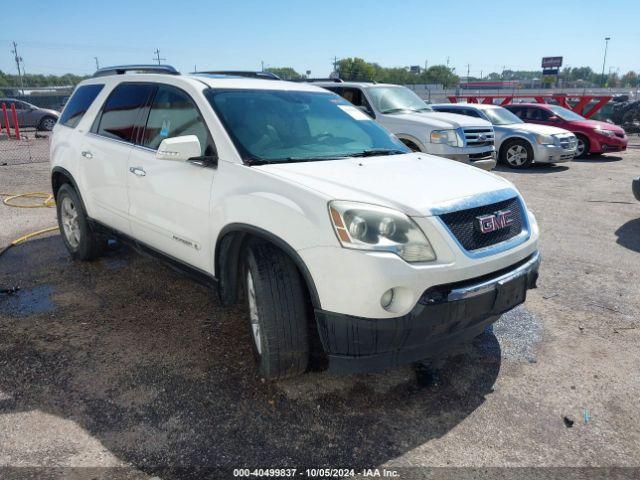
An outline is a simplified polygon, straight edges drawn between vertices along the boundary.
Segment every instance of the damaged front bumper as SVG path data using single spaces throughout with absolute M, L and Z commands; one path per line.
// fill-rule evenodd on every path
M 452 284 L 433 287 L 426 291 L 411 312 L 401 317 L 379 319 L 365 318 L 318 310 L 316 314 L 321 342 L 329 360 L 329 369 L 334 372 L 347 373 L 368 372 L 417 361 L 446 355 L 454 346 L 471 340 L 482 332 L 485 327 L 494 322 L 504 313 L 525 301 L 527 290 L 536 286 L 540 257 L 536 252 L 524 260 L 503 270 L 478 278 Z

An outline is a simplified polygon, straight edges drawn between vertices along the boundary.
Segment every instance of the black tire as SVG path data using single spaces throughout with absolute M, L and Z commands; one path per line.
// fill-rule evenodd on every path
M 39 123 L 38 122 L 37 130 L 42 131 L 51 131 L 57 120 L 57 119 L 51 116 L 46 116 L 41 119 Z
M 583 142 L 584 148 L 584 149 L 580 154 L 576 153 L 575 159 L 576 158 L 585 158 L 589 155 L 590 145 L 588 138 L 583 135 L 577 134 L 576 136 L 578 140 L 578 149 L 580 145 L 580 142 Z
M 520 139 L 512 139 L 514 140 L 509 140 L 501 147 L 500 154 L 500 162 L 510 168 L 519 169 L 528 168 L 532 163 L 534 159 L 533 149 L 527 141 Z M 514 158 L 511 153 L 515 153 L 515 149 L 520 152 L 517 158 L 522 159 L 522 155 L 526 155 L 526 157 L 522 163 L 517 163 L 510 159 Z
M 102 253 L 104 244 L 104 239 L 99 235 L 92 231 L 78 194 L 70 184 L 63 184 L 57 192 L 56 201 L 56 205 L 59 229 L 65 245 L 71 256 L 74 260 L 87 261 L 94 260 Z M 67 219 L 70 206 L 76 213 L 76 219 L 73 227 L 70 226 L 70 222 L 65 226 Z
M 401 139 L 402 143 L 406 146 L 413 152 L 421 152 L 420 148 L 414 143 L 408 140 Z
M 295 265 L 285 253 L 269 244 L 260 242 L 252 242 L 246 247 L 245 264 L 243 278 L 247 309 L 247 315 L 254 355 L 261 375 L 268 379 L 279 379 L 296 376 L 306 371 L 309 360 L 309 343 L 307 323 L 308 312 L 303 280 Z M 251 291 L 250 280 L 254 288 L 253 294 L 255 310 L 257 317 L 252 321 Z M 255 322 L 259 325 L 258 336 L 254 330 Z

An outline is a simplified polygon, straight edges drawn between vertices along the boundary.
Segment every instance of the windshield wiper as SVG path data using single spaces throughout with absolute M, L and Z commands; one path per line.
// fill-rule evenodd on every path
M 345 156 L 352 157 L 364 157 L 379 156 L 390 155 L 405 154 L 409 152 L 397 149 L 393 149 L 379 148 L 377 149 L 371 149 L 353 153 L 347 155 Z

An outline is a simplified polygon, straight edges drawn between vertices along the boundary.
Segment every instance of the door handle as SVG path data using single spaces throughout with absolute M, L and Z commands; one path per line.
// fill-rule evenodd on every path
M 129 170 L 132 173 L 138 176 L 142 176 L 140 177 L 146 176 L 146 173 L 144 169 L 140 167 L 130 167 Z
M 82 151 L 81 154 L 84 157 L 89 159 L 93 158 L 93 156 L 92 152 L 88 151 Z

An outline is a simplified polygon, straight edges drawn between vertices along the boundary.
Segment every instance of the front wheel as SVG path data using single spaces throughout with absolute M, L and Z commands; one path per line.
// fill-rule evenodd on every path
M 576 153 L 575 158 L 585 158 L 589 153 L 590 145 L 589 140 L 585 137 L 581 135 L 577 135 L 577 142 Z
M 52 131 L 56 123 L 56 119 L 52 117 L 48 116 L 43 118 L 41 118 L 43 119 L 39 122 L 37 130 L 44 131 Z
M 531 165 L 533 161 L 533 151 L 531 147 L 527 142 L 520 140 L 511 140 L 501 149 L 501 159 L 508 167 L 516 169 L 525 168 Z
M 266 243 L 252 242 L 246 248 L 246 263 L 244 271 L 244 281 L 249 323 L 254 355 L 261 375 L 269 379 L 278 379 L 296 376 L 304 372 L 307 368 L 309 357 L 309 345 L 307 323 L 307 305 L 304 286 L 300 273 L 289 257 L 280 250 Z
M 59 228 L 66 247 L 73 259 L 86 261 L 95 259 L 100 255 L 103 243 L 101 237 L 92 231 L 78 194 L 71 185 L 65 184 L 60 187 L 56 197 L 56 204 Z

